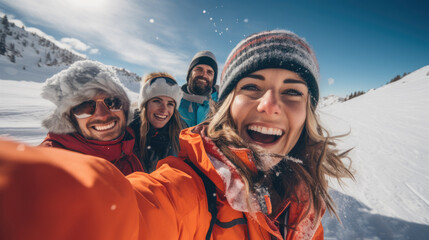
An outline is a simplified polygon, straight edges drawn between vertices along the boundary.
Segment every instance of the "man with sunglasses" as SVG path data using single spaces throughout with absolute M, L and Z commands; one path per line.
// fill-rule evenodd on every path
M 206 117 L 209 111 L 210 101 L 217 101 L 218 97 L 218 91 L 216 87 L 216 82 L 218 69 L 216 59 L 213 53 L 209 51 L 201 51 L 196 53 L 191 62 L 188 71 L 186 80 L 188 80 L 186 84 L 182 86 L 182 90 L 184 93 L 179 107 L 179 111 L 183 119 L 189 128 L 202 122 Z
M 133 131 L 127 127 L 128 120 L 131 120 L 130 101 L 124 89 L 115 72 L 99 62 L 86 60 L 77 62 L 61 72 L 46 80 L 42 92 L 42 97 L 54 103 L 57 107 L 54 112 L 43 121 L 43 125 L 50 132 L 40 146 L 56 147 L 104 158 L 114 164 L 125 176 L 135 171 L 143 171 L 143 168 L 133 150 L 135 140 Z

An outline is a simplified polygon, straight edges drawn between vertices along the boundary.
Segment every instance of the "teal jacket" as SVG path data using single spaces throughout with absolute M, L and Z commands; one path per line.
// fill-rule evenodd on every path
M 187 84 L 181 86 L 184 94 L 182 99 L 178 110 L 181 115 L 182 119 L 187 125 L 187 127 L 191 127 L 199 124 L 205 119 L 209 112 L 210 104 L 210 99 L 216 102 L 218 101 L 218 91 L 216 87 L 213 88 L 210 96 L 202 96 L 198 95 L 190 94 L 187 89 Z

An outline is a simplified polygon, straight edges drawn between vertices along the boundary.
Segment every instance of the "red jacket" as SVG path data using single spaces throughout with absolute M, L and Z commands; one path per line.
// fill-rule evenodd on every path
M 45 139 L 40 145 L 40 146 L 61 148 L 81 153 L 103 158 L 113 163 L 125 176 L 136 171 L 144 171 L 144 170 L 137 156 L 133 153 L 133 149 L 135 140 L 134 135 L 131 129 L 127 127 L 125 133 L 117 139 L 110 141 L 106 141 L 88 140 L 78 133 L 64 134 L 59 134 L 49 133 Z

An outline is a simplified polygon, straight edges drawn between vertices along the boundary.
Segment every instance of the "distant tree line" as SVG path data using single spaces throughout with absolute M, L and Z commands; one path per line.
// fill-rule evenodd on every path
M 401 75 L 397 75 L 388 82 L 387 84 L 395 82 L 399 80 L 409 74 L 410 73 L 403 73 L 402 77 Z
M 350 94 L 345 97 L 344 101 L 346 101 L 359 96 L 365 94 L 365 92 L 363 91 L 356 91 Z
M 5 55 L 6 53 L 6 35 L 8 34 L 9 30 L 9 24 L 8 20 L 7 15 L 4 15 L 2 19 L 1 23 L 3 26 L 1 30 L 0 31 L 0 55 Z
M 359 96 L 365 94 L 365 91 L 356 91 L 350 94 L 345 97 L 344 101 L 346 101 Z M 388 82 L 385 84 L 389 84 L 397 81 L 401 79 L 410 73 L 403 73 L 402 77 L 401 75 L 397 75 Z

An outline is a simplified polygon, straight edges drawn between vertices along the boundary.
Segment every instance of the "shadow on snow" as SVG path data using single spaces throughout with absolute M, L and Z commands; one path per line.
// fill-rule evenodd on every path
M 322 222 L 324 229 L 324 235 L 326 239 L 350 240 L 361 239 L 376 239 L 385 240 L 397 239 L 403 240 L 426 239 L 429 235 L 429 225 L 415 223 L 395 218 L 369 213 L 371 209 L 354 198 L 334 190 L 330 190 L 330 193 L 337 205 L 338 214 L 342 222 L 342 225 L 338 222 L 336 218 L 327 214 L 323 217 Z

